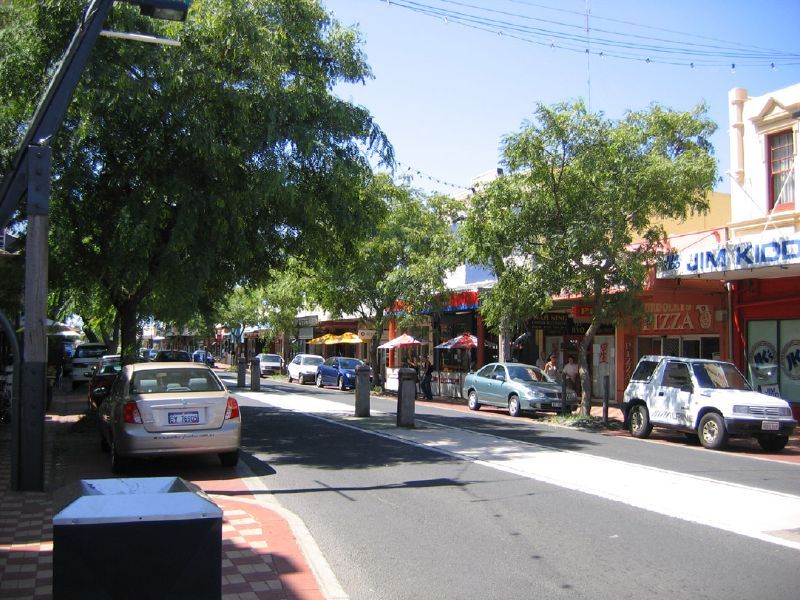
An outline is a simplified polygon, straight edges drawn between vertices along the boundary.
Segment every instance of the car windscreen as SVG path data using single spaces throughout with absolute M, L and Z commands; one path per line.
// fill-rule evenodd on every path
M 307 356 L 302 360 L 302 364 L 307 365 L 319 365 L 323 363 L 324 361 L 325 360 L 320 357 Z
M 347 369 L 356 369 L 359 365 L 363 364 L 361 360 L 352 358 L 340 358 L 340 368 Z
M 524 366 L 519 365 L 515 366 L 508 366 L 508 370 L 509 376 L 512 381 L 527 382 L 532 382 L 551 381 L 542 371 L 537 368 L 530 366 Z
M 265 362 L 279 363 L 281 362 L 281 358 L 279 355 L 273 354 L 262 354 L 261 356 L 261 360 Z
M 179 368 L 181 369 L 165 369 L 137 371 L 132 375 L 130 393 L 143 394 L 177 392 L 215 392 L 224 390 L 222 385 L 212 373 L 205 369 Z
M 156 361 L 185 362 L 191 362 L 191 358 L 187 352 L 179 351 L 160 351 L 156 356 Z
M 98 358 L 108 353 L 107 348 L 105 347 L 92 347 L 86 348 L 80 347 L 75 350 L 74 358 Z
M 751 390 L 751 387 L 743 376 L 734 365 L 726 363 L 694 363 L 692 367 L 699 386 L 702 388 L 717 389 Z

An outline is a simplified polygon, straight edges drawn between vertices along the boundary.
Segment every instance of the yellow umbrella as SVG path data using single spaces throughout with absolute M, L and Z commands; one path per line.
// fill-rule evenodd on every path
M 327 345 L 340 344 L 338 343 L 349 344 L 354 344 L 365 343 L 365 341 L 356 334 L 351 332 L 347 332 L 340 335 L 332 337 L 324 342 Z
M 319 345 L 323 344 L 328 343 L 328 340 L 338 337 L 330 333 L 327 333 L 323 335 L 312 339 L 307 342 L 309 344 L 319 344 Z

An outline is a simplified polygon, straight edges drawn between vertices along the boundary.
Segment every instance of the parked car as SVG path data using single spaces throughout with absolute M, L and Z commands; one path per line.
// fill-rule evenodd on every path
M 139 352 L 139 359 L 146 362 L 155 360 L 155 358 L 158 352 L 157 350 L 148 348 L 142 348 Z
M 304 384 L 307 381 L 314 381 L 317 373 L 317 367 L 323 363 L 325 359 L 321 355 L 307 354 L 297 354 L 287 366 L 288 382 L 297 381 Z
M 263 376 L 274 373 L 282 373 L 284 366 L 284 361 L 282 357 L 277 354 L 262 353 L 255 356 L 259 360 L 260 368 L 260 374 Z
M 200 362 L 205 364 L 210 367 L 215 367 L 215 360 L 213 356 L 209 351 L 202 349 L 195 351 L 192 355 L 192 362 Z
M 716 449 L 724 447 L 730 437 L 738 436 L 755 437 L 764 451 L 777 452 L 784 448 L 797 423 L 793 418 L 789 404 L 781 399 L 754 391 L 745 378 L 732 363 L 712 360 L 658 356 L 644 356 L 640 360 L 624 393 L 622 408 L 626 425 L 634 437 L 647 438 L 655 425 L 684 432 L 690 439 L 698 439 L 705 448 Z
M 483 405 L 488 405 L 506 408 L 511 416 L 519 416 L 525 411 L 541 411 L 558 412 L 562 410 L 561 384 L 548 376 L 538 367 L 520 363 L 490 363 L 474 373 L 470 372 L 465 378 L 463 385 L 463 393 L 468 399 L 468 407 L 472 410 L 477 410 Z M 578 397 L 573 390 L 568 389 L 566 400 L 568 410 L 573 411 L 578 406 Z
M 162 350 L 158 352 L 153 360 L 156 362 L 192 362 L 192 357 L 188 352 L 179 350 Z
M 186 454 L 217 453 L 224 466 L 235 466 L 238 461 L 241 436 L 241 418 L 238 403 L 214 372 L 206 366 L 198 363 L 164 363 L 154 362 L 125 365 L 99 407 L 101 443 L 102 449 L 110 451 L 112 472 L 117 473 L 124 469 L 131 458 Z
M 103 355 L 108 354 L 108 349 L 106 345 L 102 343 L 83 343 L 76 346 L 71 363 L 71 367 L 72 389 L 74 390 L 82 383 L 90 380 L 92 376 L 92 370 Z
M 102 356 L 98 363 L 93 367 L 91 380 L 89 381 L 88 398 L 89 409 L 100 405 L 103 395 L 113 383 L 121 369 L 121 355 L 117 354 Z M 99 389 L 105 390 L 103 392 L 94 393 Z M 97 400 L 94 396 L 97 395 Z
M 343 357 L 330 357 L 318 366 L 315 382 L 318 387 L 322 387 L 326 385 L 336 385 L 341 391 L 355 387 L 355 369 L 359 366 L 365 363 L 359 359 Z

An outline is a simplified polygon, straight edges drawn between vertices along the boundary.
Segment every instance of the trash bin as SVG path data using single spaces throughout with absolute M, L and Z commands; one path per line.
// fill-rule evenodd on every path
M 53 600 L 73 598 L 143 599 L 152 598 L 221 599 L 222 510 L 197 486 L 177 477 L 82 480 L 64 489 L 63 507 L 53 516 Z

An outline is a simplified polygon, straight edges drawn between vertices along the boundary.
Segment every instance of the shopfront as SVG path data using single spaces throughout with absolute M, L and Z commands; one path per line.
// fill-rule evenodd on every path
M 752 386 L 763 393 L 778 396 L 791 403 L 795 417 L 800 417 L 800 277 L 785 277 L 787 278 L 745 280 L 732 282 L 732 290 L 734 313 L 734 334 L 737 363 L 747 376 Z
M 658 281 L 643 299 L 647 321 L 637 328 L 630 327 L 620 331 L 617 340 L 622 354 L 617 366 L 617 397 L 621 398 L 625 388 L 640 358 L 646 355 L 661 355 L 696 358 L 719 359 L 728 357 L 728 336 L 727 291 L 721 282 L 699 280 L 690 282 Z

